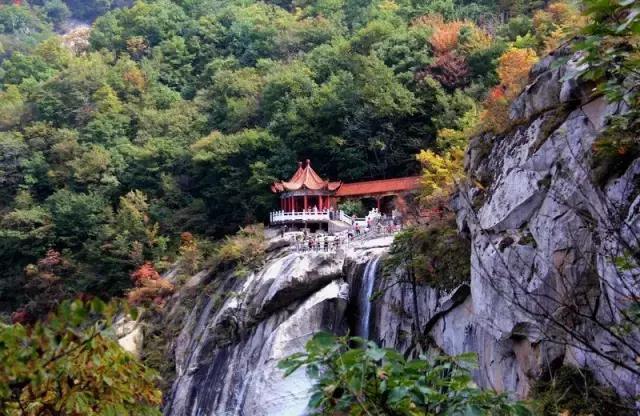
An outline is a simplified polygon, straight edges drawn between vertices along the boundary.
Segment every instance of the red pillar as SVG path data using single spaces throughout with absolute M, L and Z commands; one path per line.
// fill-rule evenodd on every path
M 308 208 L 308 202 L 307 195 L 304 195 L 303 208 L 306 211 Z
M 381 206 L 381 198 L 379 198 L 381 197 L 377 198 L 376 203 L 377 201 L 377 209 L 380 210 Z

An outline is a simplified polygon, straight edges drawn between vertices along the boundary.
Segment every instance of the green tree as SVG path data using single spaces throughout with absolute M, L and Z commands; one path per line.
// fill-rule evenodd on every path
M 269 185 L 272 181 L 289 173 L 287 167 L 295 159 L 290 150 L 286 148 L 278 138 L 263 130 L 253 129 L 227 135 L 215 132 L 192 145 L 192 155 L 196 168 L 195 174 L 204 199 L 208 204 L 210 218 L 216 218 L 214 231 L 219 233 L 236 231 L 239 225 L 251 223 L 254 218 L 264 218 L 273 206 L 274 202 L 273 197 L 269 190 Z
M 20 52 L 17 52 L 8 59 L 2 62 L 2 76 L 1 81 L 5 84 L 20 84 L 25 78 L 32 78 L 37 81 L 46 80 L 56 72 L 55 69 L 47 64 L 44 59 L 36 55 L 26 55 Z
M 142 37 L 150 47 L 156 46 L 164 40 L 169 39 L 178 34 L 186 19 L 183 9 L 170 0 L 160 0 L 152 2 L 138 1 L 130 8 L 116 9 L 97 19 L 89 41 L 94 49 L 113 49 L 123 51 L 127 49 L 127 40 L 137 36 Z
M 258 120 L 260 93 L 264 84 L 263 76 L 254 68 L 244 68 L 237 70 L 221 70 L 215 74 L 212 86 L 198 99 L 209 108 L 211 123 L 222 131 L 233 132 L 250 126 Z
M 112 211 L 101 196 L 97 194 L 90 194 L 76 193 L 66 190 L 59 190 L 47 199 L 46 204 L 51 215 L 56 239 L 62 246 L 75 249 L 79 249 L 86 240 L 96 239 L 102 235 L 102 227 L 108 223 L 112 216 Z
M 66 4 L 61 0 L 48 0 L 44 5 L 43 9 L 46 15 L 48 20 L 53 23 L 55 27 L 59 27 L 71 16 L 71 12 Z
M 0 195 L 3 195 L 0 199 L 0 207 L 12 200 L 12 198 L 23 178 L 22 168 L 25 162 L 28 157 L 27 153 L 28 149 L 23 137 L 20 133 L 12 132 L 0 132 Z
M 82 19 L 91 19 L 108 11 L 114 2 L 113 0 L 64 0 L 72 12 L 74 17 Z
M 23 95 L 17 87 L 13 85 L 9 85 L 5 91 L 0 92 L 0 128 L 5 129 L 9 129 L 18 126 L 28 116 L 28 107 Z

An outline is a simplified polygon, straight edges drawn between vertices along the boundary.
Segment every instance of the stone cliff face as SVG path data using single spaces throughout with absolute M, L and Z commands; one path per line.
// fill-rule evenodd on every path
M 511 117 L 518 125 L 503 135 L 486 134 L 473 139 L 466 156 L 468 178 L 452 201 L 460 232 L 468 236 L 472 246 L 470 282 L 448 292 L 418 285 L 415 307 L 411 284 L 399 283 L 402 271 L 382 280 L 377 259 L 389 249 L 390 238 L 376 239 L 337 253 L 296 253 L 283 241 L 276 241 L 264 269 L 245 278 L 215 276 L 219 283 L 215 291 L 200 293 L 209 276 L 206 271 L 193 277 L 184 287 L 197 293 L 195 304 L 180 322 L 181 332 L 173 344 L 177 373 L 164 413 L 168 415 L 305 415 L 311 382 L 302 370 L 285 379 L 276 366 L 279 360 L 302 349 L 307 339 L 320 329 L 339 333 L 367 331 L 372 339 L 412 356 L 426 348 L 448 354 L 477 351 L 480 365 L 474 376 L 479 385 L 526 397 L 533 381 L 551 368 L 569 364 L 591 369 L 601 382 L 612 385 L 622 395 L 640 394 L 635 350 L 640 351 L 637 332 L 618 336 L 610 329 L 619 323 L 625 300 L 638 296 L 637 270 L 620 270 L 615 264 L 619 254 L 638 249 L 640 230 L 640 160 L 632 161 L 619 176 L 597 186 L 592 179 L 592 145 L 602 131 L 607 116 L 625 112 L 624 106 L 607 104 L 602 98 L 591 99 L 586 88 L 564 77 L 576 69 L 567 51 L 561 51 L 536 65 L 530 85 L 513 104 Z M 369 316 L 363 316 L 363 296 L 383 289 L 383 295 L 371 306 Z M 418 321 L 414 320 L 414 307 L 418 308 Z M 559 59 L 569 60 L 560 66 Z
M 619 323 L 625 299 L 637 298 L 640 289 L 637 269 L 622 271 L 613 264 L 627 251 L 638 252 L 640 231 L 640 159 L 629 163 L 623 174 L 600 186 L 593 181 L 592 146 L 603 130 L 608 116 L 620 114 L 626 110 L 623 105 L 609 104 L 602 98 L 589 98 L 590 91 L 570 77 L 576 70 L 576 62 L 566 49 L 539 62 L 532 72 L 530 84 L 513 104 L 510 116 L 516 127 L 502 135 L 485 134 L 473 139 L 467 151 L 465 165 L 468 178 L 452 201 L 460 232 L 468 236 L 472 246 L 470 284 L 447 293 L 425 286 L 418 287 L 419 333 L 426 336 L 437 349 L 451 355 L 469 351 L 479 353 L 479 368 L 474 377 L 481 386 L 514 393 L 520 397 L 526 397 L 533 382 L 545 372 L 564 364 L 590 368 L 601 383 L 614 387 L 623 397 L 639 394 L 637 353 L 640 349 L 640 337 L 634 332 L 620 336 L 610 329 Z M 403 284 L 389 287 L 375 307 L 375 340 L 409 354 L 416 350 L 411 286 Z
M 303 371 L 299 371 L 286 378 L 277 367 L 278 362 L 294 352 L 302 351 L 305 343 L 314 333 L 324 330 L 344 335 L 348 329 L 347 307 L 355 298 L 355 291 L 348 282 L 354 283 L 362 274 L 366 263 L 375 258 L 389 246 L 390 238 L 382 238 L 367 243 L 382 247 L 368 248 L 366 243 L 357 249 L 328 253 L 297 253 L 284 243 L 274 251 L 263 269 L 244 278 L 229 275 L 214 293 L 199 295 L 195 306 L 184 318 L 181 331 L 175 342 L 176 377 L 164 413 L 168 415 L 301 415 L 305 413 L 311 382 Z M 200 287 L 207 278 L 206 272 L 193 277 L 186 287 Z
M 638 269 L 622 271 L 614 262 L 630 250 L 637 252 L 640 241 L 640 159 L 626 165 L 622 175 L 610 179 L 603 185 L 594 182 L 592 152 L 594 142 L 602 133 L 608 116 L 618 115 L 626 111 L 624 105 L 607 103 L 604 98 L 590 98 L 588 88 L 569 78 L 576 68 L 575 58 L 561 50 L 539 62 L 532 72 L 532 82 L 511 107 L 511 118 L 522 124 L 503 135 L 483 135 L 473 140 L 467 153 L 466 164 L 469 180 L 454 200 L 460 230 L 470 235 L 472 246 L 471 300 L 468 304 L 470 326 L 481 335 L 476 342 L 487 384 L 526 394 L 532 381 L 548 368 L 564 364 L 590 368 L 601 382 L 612 385 L 621 395 L 638 394 L 638 366 L 634 364 L 639 340 L 637 332 L 619 336 L 610 329 L 619 323 L 625 300 L 638 296 Z

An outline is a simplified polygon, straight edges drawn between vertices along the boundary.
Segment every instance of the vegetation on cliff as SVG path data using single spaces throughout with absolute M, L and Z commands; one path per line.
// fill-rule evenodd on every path
M 476 359 L 473 353 L 452 357 L 407 360 L 395 350 L 379 348 L 374 342 L 355 337 L 338 337 L 325 333 L 317 333 L 305 346 L 306 352 L 292 355 L 279 364 L 287 376 L 302 367 L 315 382 L 309 407 L 316 410 L 316 414 L 331 415 L 346 413 L 352 415 L 468 415 L 523 416 L 531 414 L 527 407 L 520 403 L 513 403 L 504 395 L 478 389 L 471 379 L 470 371 L 475 368 Z

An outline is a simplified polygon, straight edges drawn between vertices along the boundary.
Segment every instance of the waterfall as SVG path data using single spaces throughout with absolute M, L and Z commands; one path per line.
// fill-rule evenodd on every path
M 356 331 L 356 335 L 369 340 L 370 332 L 371 304 L 370 299 L 372 295 L 376 277 L 377 267 L 380 257 L 377 257 L 370 260 L 367 264 L 364 271 L 361 284 L 360 291 L 358 298 L 358 319 Z

